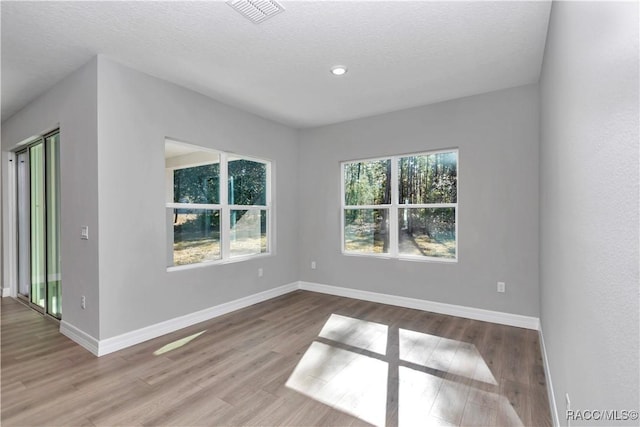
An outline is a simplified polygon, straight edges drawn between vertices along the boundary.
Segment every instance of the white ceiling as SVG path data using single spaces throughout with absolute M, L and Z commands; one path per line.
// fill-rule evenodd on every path
M 286 11 L 256 26 L 223 2 L 3 2 L 1 6 L 2 66 L 2 117 L 3 121 L 97 54 L 103 54 L 142 71 L 176 83 L 226 103 L 296 128 L 317 126 L 505 88 L 537 82 L 541 67 L 550 10 L 550 1 L 483 2 L 479 1 L 437 2 L 372 1 L 368 2 L 295 1 L 283 2 Z M 329 68 L 336 64 L 348 65 L 349 72 L 341 77 L 330 75 Z

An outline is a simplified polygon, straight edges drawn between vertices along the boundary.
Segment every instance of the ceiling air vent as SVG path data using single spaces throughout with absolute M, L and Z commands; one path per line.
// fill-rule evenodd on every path
M 233 8 L 251 21 L 257 24 L 279 13 L 284 11 L 284 7 L 274 0 L 230 0 L 226 2 Z

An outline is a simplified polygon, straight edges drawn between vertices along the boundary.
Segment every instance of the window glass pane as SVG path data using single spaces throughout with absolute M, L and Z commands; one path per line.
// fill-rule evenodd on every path
M 406 209 L 402 208 L 398 210 L 399 234 L 399 253 L 403 255 L 419 255 L 452 259 L 456 259 L 455 208 L 434 208 L 424 209 L 418 208 Z
M 366 205 L 389 204 L 391 200 L 391 159 L 370 161 L 344 164 L 345 205 Z
M 345 228 L 344 232 L 345 244 L 345 251 L 359 253 L 388 253 L 389 249 L 388 217 L 389 213 L 389 209 L 347 209 L 344 211 L 345 219 Z
M 267 168 L 266 164 L 242 159 L 237 160 L 229 160 L 228 165 L 229 199 L 228 203 L 231 205 L 266 205 L 266 174 Z
M 448 152 L 427 155 L 403 157 L 399 159 L 399 204 L 452 203 L 457 203 L 457 152 Z
M 258 254 L 267 252 L 267 210 L 230 210 L 231 219 L 230 248 L 230 253 L 232 257 Z
M 167 220 L 172 226 L 169 230 L 173 235 L 173 250 L 169 265 L 183 265 L 220 259 L 220 210 L 196 209 L 177 209 L 167 208 Z
M 174 170 L 173 181 L 173 201 L 177 203 L 219 204 L 219 178 L 220 170 L 219 163 L 198 166 L 184 168 Z

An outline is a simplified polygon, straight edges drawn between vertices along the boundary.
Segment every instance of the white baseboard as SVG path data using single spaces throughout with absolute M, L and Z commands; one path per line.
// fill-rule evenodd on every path
M 202 310 L 165 321 L 103 340 L 99 340 L 97 354 L 99 356 L 108 354 L 181 329 L 264 301 L 280 296 L 298 289 L 298 282 L 285 285 Z
M 559 416 L 551 377 L 551 373 L 548 360 L 543 334 L 542 328 L 540 326 L 539 330 L 540 348 L 542 355 L 544 370 L 546 377 L 547 393 L 552 416 L 552 423 L 554 427 L 560 427 Z
M 7 297 L 11 296 L 11 288 L 1 288 L 0 293 L 1 293 L 1 297 Z
M 99 357 L 99 341 L 78 328 L 63 320 L 60 323 L 60 333 L 66 336 L 70 339 L 86 349 L 95 355 Z
M 299 284 L 299 289 L 334 295 L 409 308 L 483 321 L 535 330 L 539 330 L 539 319 L 536 317 L 532 317 L 508 313 L 487 310 L 476 308 L 405 297 L 391 295 L 340 287 L 300 281 Z
M 518 327 L 539 330 L 539 318 L 430 301 L 320 284 L 300 281 L 285 285 L 192 313 L 178 317 L 103 340 L 98 340 L 63 320 L 60 326 L 60 332 L 99 357 L 187 327 L 291 292 L 299 289 L 415 309 Z

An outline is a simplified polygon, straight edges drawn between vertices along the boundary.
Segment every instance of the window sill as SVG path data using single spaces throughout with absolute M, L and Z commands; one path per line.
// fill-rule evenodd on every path
M 263 254 L 251 255 L 239 256 L 223 260 L 218 260 L 202 262 L 198 263 L 181 265 L 177 266 L 171 266 L 166 268 L 166 272 L 171 272 L 187 270 L 206 267 L 223 265 L 235 263 L 257 259 L 269 257 L 275 254 L 271 253 L 261 253 Z
M 453 259 L 439 258 L 434 257 L 412 256 L 392 256 L 388 254 L 369 254 L 346 252 L 342 251 L 342 255 L 352 257 L 368 258 L 389 260 L 406 261 L 412 262 L 431 263 L 458 264 L 458 258 Z

